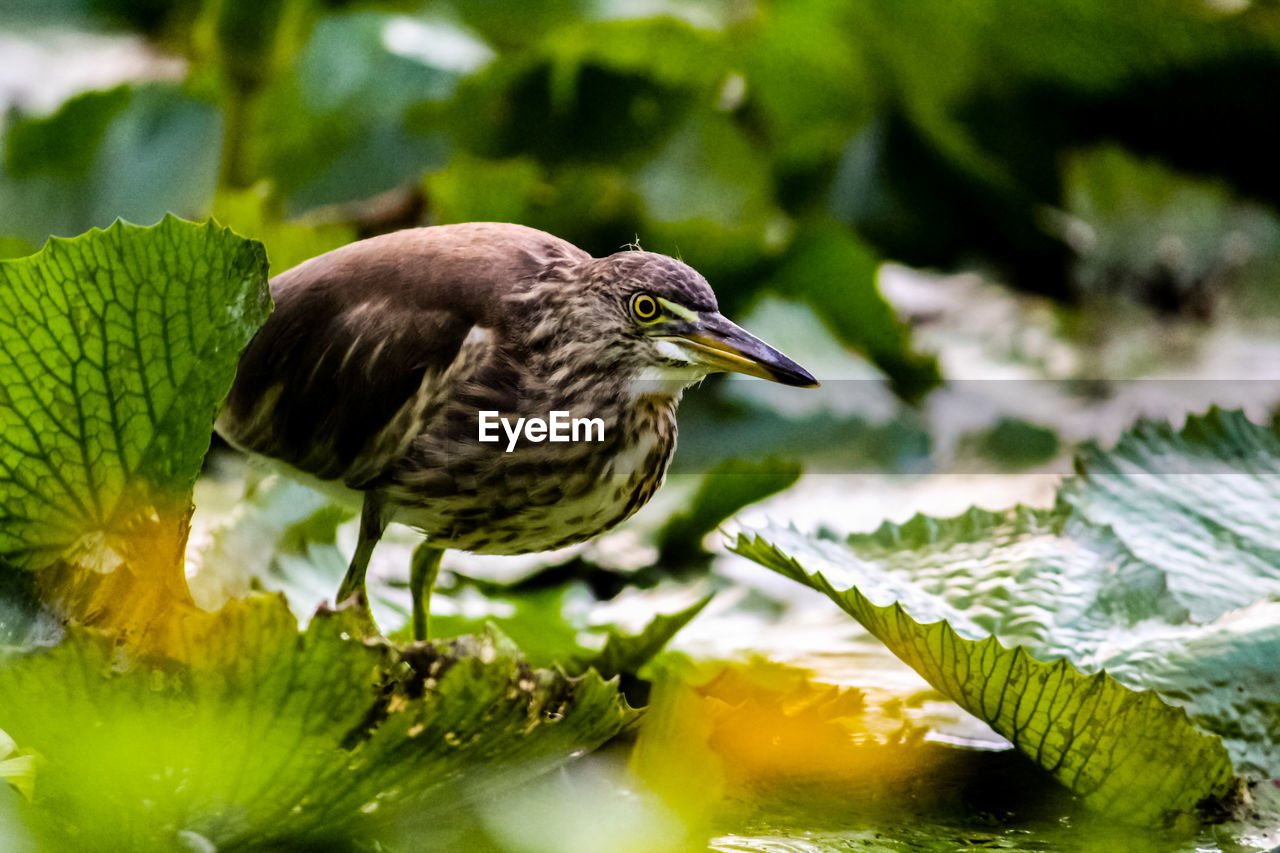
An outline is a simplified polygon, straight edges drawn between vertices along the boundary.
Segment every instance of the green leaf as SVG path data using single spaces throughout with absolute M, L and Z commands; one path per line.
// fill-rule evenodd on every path
M 51 239 L 40 254 L 0 264 L 0 518 L 0 556 L 23 569 L 42 568 L 78 546 L 105 571 L 124 558 L 121 549 L 153 547 L 146 530 L 180 548 L 193 485 L 209 443 L 212 420 L 231 383 L 239 353 L 267 314 L 266 264 L 262 246 L 211 224 L 199 225 L 170 217 L 149 229 L 123 223 L 73 239 Z
M 368 9 L 324 15 L 317 23 L 289 69 L 262 92 L 261 104 L 247 131 L 259 177 L 269 179 L 285 200 L 285 214 L 291 216 L 317 206 L 358 201 L 419 179 L 423 172 L 443 166 L 451 149 L 436 114 L 466 72 L 487 61 L 492 52 L 475 38 L 444 20 L 422 21 Z M 433 120 L 415 121 L 415 111 L 427 111 Z
M 592 670 L 607 678 L 622 674 L 634 675 L 660 652 L 674 636 L 680 630 L 701 612 L 711 600 L 714 595 L 707 595 L 691 606 L 673 614 L 657 616 L 637 635 L 625 635 L 613 628 L 608 628 L 605 646 L 599 652 L 577 658 L 567 670 L 576 673 Z
M 6 782 L 12 785 L 29 799 L 33 794 L 36 771 L 36 755 L 20 753 L 16 743 L 8 734 L 0 729 L 0 781 Z
M 633 718 L 612 685 L 591 673 L 579 679 L 528 667 L 498 634 L 403 647 L 358 639 L 356 620 L 347 612 L 321 611 L 302 635 L 281 596 L 259 596 L 232 604 L 187 637 L 189 663 L 123 661 L 110 638 L 79 628 L 60 646 L 9 658 L 0 669 L 0 726 L 46 758 L 27 821 L 51 848 L 63 849 L 75 838 L 91 838 L 102 849 L 168 850 L 194 835 L 224 850 L 243 845 L 335 848 L 358 839 L 367 844 L 409 816 L 423 822 L 464 806 L 468 799 L 518 784 L 606 741 Z
M 1029 468 L 1049 462 L 1060 452 L 1061 446 L 1057 433 L 1052 429 L 1018 418 L 1002 416 L 993 425 L 962 436 L 958 442 L 957 455 L 976 457 L 999 470 L 1014 471 Z
M 527 156 L 499 159 L 482 158 L 458 153 L 444 169 L 427 175 L 422 186 L 440 223 L 479 221 L 516 222 L 550 232 L 578 245 L 601 251 L 616 251 L 619 234 L 635 234 L 639 217 L 639 199 L 621 170 L 611 165 L 581 164 L 544 165 Z
M 936 359 L 911 350 L 909 329 L 900 322 L 879 292 L 877 281 L 880 259 L 848 230 L 827 222 L 818 222 L 804 228 L 793 243 L 769 285 L 781 295 L 809 303 L 835 337 L 845 345 L 863 352 L 890 377 L 894 392 L 908 401 L 918 400 L 941 381 Z
M 1276 558 L 1275 520 L 1280 510 L 1280 441 L 1270 429 L 1252 423 L 1240 413 L 1215 410 L 1189 419 L 1181 431 L 1148 422 L 1137 425 L 1110 452 L 1087 446 L 1076 460 L 1079 476 L 1064 483 L 1054 510 L 1015 509 L 996 513 L 975 509 L 950 520 L 919 516 L 902 525 L 886 524 L 874 533 L 850 536 L 844 545 L 816 543 L 852 584 L 877 600 L 897 599 L 916 620 L 948 619 L 955 630 L 971 639 L 991 634 L 1043 661 L 1063 656 L 1086 672 L 1108 671 L 1128 687 L 1159 690 L 1167 701 L 1185 708 L 1197 725 L 1222 737 L 1238 771 L 1264 778 L 1280 775 L 1280 674 L 1272 663 L 1280 657 L 1280 572 Z M 797 549 L 803 541 L 784 533 Z
M 719 463 L 703 479 L 686 509 L 670 517 L 658 532 L 659 563 L 665 566 L 692 562 L 692 558 L 706 553 L 702 546 L 703 538 L 742 508 L 789 488 L 799 479 L 801 468 L 800 464 L 766 460 L 756 462 L 739 458 L 730 458 Z
M 1280 219 L 1262 208 L 1238 201 L 1224 182 L 1183 175 L 1156 161 L 1143 160 L 1116 146 L 1110 145 L 1073 153 L 1064 166 L 1065 212 L 1077 221 L 1075 233 L 1085 226 L 1089 237 L 1074 244 L 1079 257 L 1072 274 L 1080 293 L 1096 298 L 1123 295 L 1167 312 L 1180 311 L 1198 315 L 1214 308 L 1210 300 L 1223 278 L 1238 279 L 1242 272 L 1253 272 L 1258 285 L 1265 288 L 1274 274 L 1275 258 L 1280 251 Z M 1252 248 L 1248 258 L 1235 252 L 1232 247 L 1247 242 Z M 1255 262 L 1269 255 L 1269 265 Z
M 1076 465 L 1079 477 L 1065 485 L 1060 496 L 1080 518 L 1097 527 L 1108 529 L 1130 554 L 1163 572 L 1170 593 L 1189 610 L 1192 620 L 1203 623 L 1266 598 L 1280 600 L 1280 435 L 1249 421 L 1242 413 L 1213 410 L 1201 417 L 1190 417 L 1180 432 L 1165 424 L 1142 422 L 1126 434 L 1110 452 L 1089 445 L 1080 451 Z
M 809 557 L 824 553 L 822 545 L 778 532 L 771 536 L 784 542 L 781 548 L 759 537 L 740 536 L 735 551 L 829 596 L 943 694 L 987 723 L 1096 810 L 1128 822 L 1161 825 L 1195 809 L 1205 798 L 1226 796 L 1234 780 L 1230 759 L 1220 740 L 1195 730 L 1183 711 L 1165 705 L 1155 693 L 1135 693 L 1104 673 L 1085 675 L 1064 658 L 1048 664 L 1036 659 L 1023 647 L 1007 647 L 972 624 L 965 612 L 939 603 L 932 612 L 912 617 L 900 602 L 877 606 L 856 587 L 839 591 L 821 572 L 808 573 L 787 551 Z M 841 559 L 837 552 L 827 554 L 828 559 Z
M 194 97 L 174 83 L 145 83 L 78 95 L 49 117 L 11 117 L 1 136 L 6 170 L 0 174 L 0 234 L 16 236 L 38 246 L 51 234 L 66 236 L 109 225 L 118 218 L 136 222 L 155 222 L 169 212 L 193 218 L 206 216 L 216 187 L 222 119 L 216 106 Z
M 683 136 L 676 153 L 700 158 L 714 176 L 707 185 L 742 184 L 744 172 L 740 170 L 735 181 L 726 165 L 702 157 L 703 143 L 713 138 L 756 160 L 743 138 L 724 117 L 709 110 L 729 71 L 724 37 L 666 16 L 646 19 L 590 22 L 558 29 L 537 48 L 492 64 L 489 68 L 465 81 L 447 115 L 460 148 L 489 158 L 529 155 L 546 164 L 591 163 L 631 169 L 648 161 L 671 137 Z M 713 199 L 695 199 L 700 208 L 721 206 Z M 747 174 L 746 184 L 759 185 L 760 177 Z M 518 15 L 527 18 L 523 5 Z
M 642 197 L 647 218 L 659 223 L 685 223 L 703 221 L 726 229 L 743 228 L 763 234 L 768 218 L 775 215 L 765 156 L 733 122 L 721 116 L 696 114 L 677 125 L 663 146 L 635 172 L 635 188 Z
M 834 4 L 819 0 L 793 0 L 770 9 L 768 26 L 751 28 L 743 48 L 748 96 L 767 124 L 776 160 L 784 167 L 810 169 L 817 164 L 832 161 L 852 133 L 869 118 L 874 103 L 866 94 L 877 89 L 869 55 L 860 55 L 850 34 L 857 32 L 859 14 L 854 4 Z M 781 192 L 793 198 L 804 183 L 793 180 L 794 186 L 781 187 Z

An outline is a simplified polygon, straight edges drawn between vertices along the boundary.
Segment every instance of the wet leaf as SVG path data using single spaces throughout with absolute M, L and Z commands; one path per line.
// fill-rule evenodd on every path
M 1035 659 L 1025 648 L 1003 646 L 997 638 L 975 629 L 962 611 L 946 607 L 947 619 L 939 610 L 914 618 L 900 602 L 877 606 L 857 587 L 839 591 L 821 572 L 808 573 L 789 553 L 814 554 L 805 544 L 774 534 L 769 540 L 781 540 L 781 547 L 764 538 L 740 537 L 736 551 L 829 596 L 938 690 L 987 723 L 1095 809 L 1133 823 L 1163 825 L 1196 808 L 1205 798 L 1226 796 L 1234 779 L 1230 759 L 1220 740 L 1196 730 L 1183 712 L 1166 704 L 1153 692 L 1138 693 L 1125 687 L 1104 673 L 1083 674 L 1064 658 L 1050 663 Z
M 1273 663 L 1280 653 L 1280 583 L 1273 539 L 1280 506 L 1280 438 L 1238 413 L 1213 410 L 1177 431 L 1159 424 L 1140 423 L 1111 452 L 1087 447 L 1077 460 L 1078 476 L 1064 484 L 1054 510 L 971 511 L 954 519 L 917 518 L 838 544 L 775 528 L 738 544 L 743 553 L 831 597 L 939 689 L 1047 766 L 1088 801 L 1108 812 L 1149 820 L 1193 807 L 1200 797 L 1223 794 L 1231 768 L 1219 746 L 1194 732 L 1181 715 L 1148 693 L 1136 694 L 1125 688 L 1153 688 L 1203 728 L 1222 737 L 1239 769 L 1270 778 L 1280 762 L 1280 689 Z M 1064 696 L 1074 697 L 1067 714 L 1050 714 Z M 1095 717 L 1091 732 L 1081 730 L 1088 715 Z M 1154 789 L 1133 800 L 1142 783 Z M 1046 686 L 1056 689 L 1058 699 L 1047 700 Z M 1184 775 L 1198 761 L 1194 779 Z

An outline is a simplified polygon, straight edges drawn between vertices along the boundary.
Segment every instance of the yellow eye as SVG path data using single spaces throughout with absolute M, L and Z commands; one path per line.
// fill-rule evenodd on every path
M 631 298 L 631 310 L 636 319 L 643 321 L 653 321 L 658 315 L 658 305 L 653 297 L 644 293 L 638 293 Z

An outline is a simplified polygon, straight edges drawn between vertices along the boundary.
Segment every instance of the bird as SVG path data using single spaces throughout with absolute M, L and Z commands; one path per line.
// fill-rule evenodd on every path
M 273 310 L 241 354 L 232 387 L 215 422 L 216 431 L 232 446 L 360 510 L 359 539 L 335 602 L 355 601 L 371 627 L 365 583 L 369 560 L 388 523 L 401 522 L 426 534 L 410 563 L 413 636 L 426 640 L 429 598 L 446 548 L 485 554 L 518 554 L 553 550 L 590 539 L 616 526 L 643 506 L 661 485 L 677 444 L 677 406 L 685 389 L 714 372 L 736 372 L 800 388 L 819 385 L 809 371 L 720 314 L 715 293 L 702 275 L 680 260 L 633 246 L 600 258 L 548 233 L 517 224 L 480 222 L 410 228 L 356 241 L 306 261 L 270 279 Z M 559 426 L 582 421 L 577 440 L 550 440 L 559 411 Z

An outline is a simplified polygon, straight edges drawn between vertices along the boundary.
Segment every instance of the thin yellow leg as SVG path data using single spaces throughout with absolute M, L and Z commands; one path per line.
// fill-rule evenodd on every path
M 437 579 L 444 550 L 432 546 L 425 541 L 415 549 L 411 562 L 410 585 L 412 600 L 412 614 L 413 636 L 416 641 L 425 641 L 428 637 L 428 625 L 430 598 Z
M 373 621 L 366 590 L 366 575 L 372 553 L 385 529 L 385 522 L 382 517 L 382 501 L 374 492 L 367 492 L 363 503 L 359 536 L 356 549 L 337 595 L 337 601 L 340 605 L 354 599 L 354 605 L 362 611 L 362 616 L 371 628 L 371 633 L 376 633 L 376 626 Z

